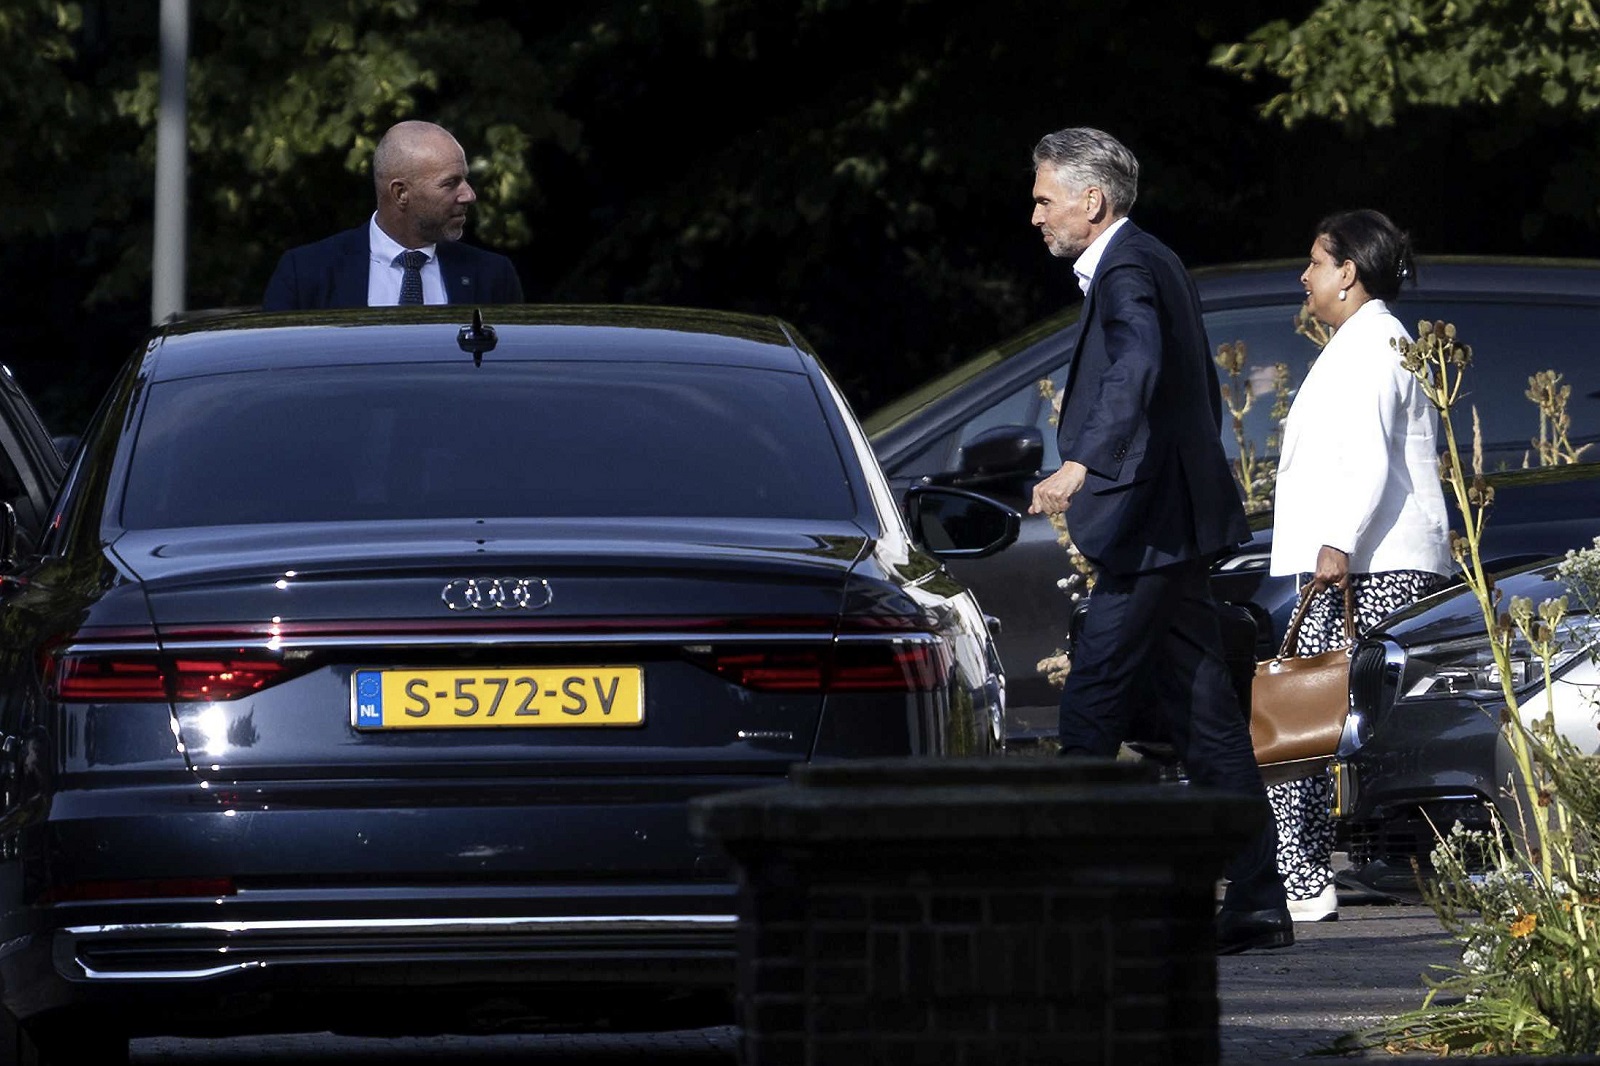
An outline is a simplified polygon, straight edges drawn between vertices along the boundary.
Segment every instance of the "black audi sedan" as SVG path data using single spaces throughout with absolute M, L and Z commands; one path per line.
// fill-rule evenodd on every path
M 1004 683 L 985 617 L 937 556 L 977 557 L 1016 537 L 1017 513 L 960 490 L 911 494 L 903 514 L 845 401 L 806 342 L 779 320 L 662 308 L 494 308 L 485 321 L 449 308 L 220 317 L 159 329 L 114 382 L 32 543 L 23 514 L 9 513 L 0 602 L 0 1062 L 125 1062 L 130 1035 L 324 1030 L 376 1034 L 603 1026 L 683 1027 L 729 1020 L 734 954 L 733 885 L 722 855 L 690 837 L 685 806 L 694 796 L 779 781 L 794 763 L 896 754 L 987 754 L 1000 746 Z
M 1471 434 L 1470 408 L 1479 412 L 1486 462 L 1499 493 L 1483 547 L 1492 568 L 1507 568 L 1585 545 L 1600 528 L 1600 507 L 1591 482 L 1548 480 L 1537 471 L 1541 412 L 1526 396 L 1532 374 L 1557 370 L 1569 387 L 1570 442 L 1586 467 L 1600 458 L 1600 260 L 1424 259 L 1393 310 L 1414 331 L 1418 320 L 1451 322 L 1476 355 L 1459 403 L 1464 447 Z M 863 423 L 896 492 L 930 484 L 973 488 L 1024 511 L 1034 482 L 1059 466 L 1050 393 L 1061 382 L 1076 336 L 1078 302 L 869 415 Z M 1237 406 L 1250 399 L 1237 431 L 1225 412 L 1222 442 L 1232 461 L 1248 448 L 1258 464 L 1276 460 L 1278 400 L 1287 400 L 1320 349 L 1297 322 L 1304 298 L 1301 261 L 1224 266 L 1195 271 L 1209 337 L 1214 346 L 1244 344 L 1245 356 L 1235 375 L 1219 374 Z M 998 645 L 1008 678 L 1010 731 L 1018 739 L 1054 733 L 1059 692 L 1035 665 L 1066 648 L 1073 606 L 1062 589 L 1082 589 L 1055 530 L 1043 516 L 1026 517 L 1017 545 L 993 557 L 952 563 L 952 571 L 1002 623 Z M 1280 641 L 1295 599 L 1292 578 L 1270 578 L 1270 472 L 1256 493 L 1263 508 L 1252 514 L 1253 541 L 1216 562 L 1211 585 L 1218 598 L 1247 607 L 1257 618 L 1256 658 L 1267 658 Z M 1281 397 L 1274 368 L 1288 368 Z

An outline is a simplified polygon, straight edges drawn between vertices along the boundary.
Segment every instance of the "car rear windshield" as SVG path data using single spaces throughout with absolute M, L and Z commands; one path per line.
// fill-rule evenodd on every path
M 1486 469 L 1499 470 L 1541 465 L 1535 443 L 1541 432 L 1541 408 L 1528 397 L 1531 376 L 1550 369 L 1562 375 L 1562 385 L 1571 386 L 1565 413 L 1570 416 L 1569 441 L 1574 448 L 1590 445 L 1581 455 L 1585 461 L 1600 460 L 1593 443 L 1600 442 L 1600 359 L 1595 358 L 1600 312 L 1595 306 L 1520 299 L 1409 293 L 1389 308 L 1413 336 L 1421 319 L 1455 324 L 1459 340 L 1471 346 L 1474 354 L 1457 401 L 1457 433 L 1472 434 L 1472 409 L 1479 415 Z M 1253 442 L 1258 458 L 1277 456 L 1281 411 L 1274 411 L 1274 364 L 1284 364 L 1290 397 L 1317 356 L 1317 345 L 1294 330 L 1296 306 L 1266 306 L 1212 312 L 1206 316 L 1207 331 L 1214 345 L 1238 341 L 1246 344 L 1247 360 L 1241 372 L 1253 400 L 1242 418 L 1246 440 Z M 1231 459 L 1239 450 L 1230 424 L 1224 428 L 1223 441 Z M 1235 392 L 1236 406 L 1243 395 Z
M 687 363 L 487 362 L 480 368 L 461 363 L 313 367 L 219 374 L 152 385 L 124 488 L 122 527 L 138 529 L 281 522 L 387 520 L 442 517 L 571 516 L 758 517 L 848 519 L 856 513 L 849 477 L 817 394 L 803 374 Z

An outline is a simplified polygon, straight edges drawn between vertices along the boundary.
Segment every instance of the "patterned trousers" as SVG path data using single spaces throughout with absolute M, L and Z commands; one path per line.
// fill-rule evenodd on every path
M 1333 880 L 1332 855 L 1336 836 L 1331 816 L 1331 780 L 1324 774 L 1268 787 L 1268 796 L 1276 823 L 1278 842 L 1277 862 L 1289 900 L 1315 899 Z M 1405 570 L 1351 575 L 1357 632 L 1362 635 L 1383 618 L 1442 586 L 1447 579 L 1432 572 Z M 1317 654 L 1344 645 L 1343 594 L 1335 588 L 1317 595 L 1307 610 L 1293 653 L 1301 656 Z M 1302 575 L 1302 587 L 1310 575 Z

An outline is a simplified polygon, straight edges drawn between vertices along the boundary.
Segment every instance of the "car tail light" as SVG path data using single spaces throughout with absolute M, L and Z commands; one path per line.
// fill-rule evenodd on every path
M 94 703 L 117 702 L 206 702 L 235 700 L 293 676 L 297 671 L 269 654 L 181 654 L 165 656 L 149 652 L 132 652 L 76 648 L 46 656 L 45 669 L 48 687 L 54 698 L 69 702 Z
M 700 660 L 720 677 L 747 689 L 778 692 L 929 691 L 941 687 L 950 667 L 944 646 L 932 642 L 873 640 L 809 646 L 721 646 Z
M 712 650 L 708 665 L 720 676 L 741 687 L 762 691 L 793 692 L 822 692 L 826 673 L 826 650 L 819 647 L 797 648 L 772 647 L 768 648 L 729 648 Z
M 175 658 L 172 675 L 174 699 L 178 702 L 197 702 L 234 700 L 267 687 L 290 676 L 283 661 L 269 658 L 215 657 L 179 657 Z
M 94 655 L 66 654 L 46 660 L 46 675 L 50 680 L 49 688 L 53 697 L 73 702 L 166 701 L 168 697 L 165 676 L 156 657 L 127 657 L 113 658 Z
M 829 687 L 830 691 L 931 691 L 943 686 L 949 667 L 948 656 L 942 644 L 874 641 L 855 643 L 842 643 L 837 646 Z

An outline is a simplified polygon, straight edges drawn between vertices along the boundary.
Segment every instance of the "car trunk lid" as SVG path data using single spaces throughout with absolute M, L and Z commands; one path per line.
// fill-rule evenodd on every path
M 653 523 L 646 534 L 619 522 L 461 521 L 446 531 L 433 521 L 355 530 L 256 528 L 129 533 L 115 545 L 120 560 L 144 581 L 162 652 L 180 690 L 174 707 L 182 741 L 196 768 L 224 774 L 293 777 L 455 776 L 465 774 L 778 772 L 811 750 L 824 693 L 807 670 L 833 645 L 851 569 L 868 542 L 852 524 Z M 272 664 L 264 681 L 249 671 L 262 661 Z

